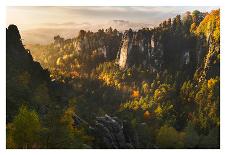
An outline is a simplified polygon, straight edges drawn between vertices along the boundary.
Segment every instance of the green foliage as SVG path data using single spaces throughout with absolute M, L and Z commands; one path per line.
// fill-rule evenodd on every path
M 184 137 L 184 133 L 181 133 L 177 131 L 172 127 L 170 127 L 166 125 L 160 128 L 156 138 L 157 143 L 160 148 L 182 148 L 184 147 L 184 143 L 183 141 Z
M 121 34 L 115 29 L 110 28 L 105 31 L 100 29 L 97 33 L 81 30 L 78 36 L 74 38 L 70 39 L 65 39 L 59 36 L 59 35 L 54 37 L 54 43 L 47 45 L 28 45 L 27 47 L 31 49 L 33 55 L 35 60 L 37 60 L 41 63 L 44 68 L 48 68 L 52 73 L 52 78 L 57 79 L 61 79 L 66 77 L 70 77 L 74 78 L 84 76 L 88 76 L 92 71 L 96 67 L 101 63 L 111 60 L 115 59 L 121 39 Z
M 208 135 L 204 136 L 201 137 L 201 140 L 199 146 L 201 148 L 209 148 L 207 149 L 212 148 L 219 149 L 220 147 L 220 135 L 219 128 L 214 128 L 212 129 L 211 129 Z
M 186 104 L 190 104 L 191 109 L 192 108 L 194 104 L 195 101 L 194 101 L 196 94 L 196 90 L 194 84 L 190 81 L 185 81 L 182 86 L 180 90 L 180 94 L 182 101 L 182 103 Z
M 198 117 L 198 119 L 194 119 L 194 121 L 200 130 L 205 133 L 213 126 L 218 127 L 219 125 L 219 106 L 220 102 L 219 93 L 219 79 L 217 76 L 215 79 L 211 79 L 207 81 L 204 82 L 201 86 L 195 97 L 195 100 L 198 106 L 197 105 L 196 117 Z
M 154 98 L 154 101 L 158 103 L 162 103 L 164 101 L 168 100 L 174 96 L 175 90 L 176 89 L 172 88 L 172 86 L 167 84 L 162 84 L 158 87 L 159 88 L 155 90 L 153 98 Z
M 13 128 L 13 127 L 12 123 L 8 123 L 6 126 L 6 148 L 9 149 L 17 148 L 17 147 L 14 141 Z
M 40 140 L 41 124 L 38 115 L 35 111 L 31 111 L 27 109 L 27 107 L 22 105 L 19 110 L 19 112 L 17 116 L 15 116 L 15 117 L 10 128 L 8 132 L 10 133 L 13 138 L 9 140 L 11 140 L 15 144 L 16 148 L 32 148 L 39 147 L 40 145 Z M 13 146 L 9 146 L 9 148 L 11 147 Z
M 185 131 L 184 129 L 185 135 L 184 140 L 185 148 L 197 148 L 199 143 L 200 137 L 193 126 L 192 123 L 188 123 L 188 125 L 185 129 Z
M 193 23 L 196 23 L 194 24 L 199 25 L 200 23 L 204 18 L 205 17 L 205 13 L 203 13 L 197 10 L 194 10 L 192 13 L 192 19 Z
M 101 147 L 96 144 L 88 124 L 95 125 L 95 118 L 107 114 L 114 116 L 131 123 L 132 129 L 138 140 L 136 148 L 219 148 L 220 108 L 220 75 L 219 71 L 220 57 L 220 24 L 219 9 L 207 14 L 195 10 L 191 13 L 187 12 L 183 17 L 179 15 L 162 22 L 159 26 L 152 29 L 142 29 L 137 32 L 138 40 L 147 39 L 150 35 L 156 47 L 151 50 L 151 56 L 160 61 L 161 66 L 156 65 L 152 62 L 146 62 L 152 67 L 145 67 L 139 62 L 143 62 L 143 56 L 136 55 L 132 65 L 123 70 L 118 67 L 116 55 L 120 48 L 122 34 L 111 28 L 105 30 L 101 29 L 97 32 L 93 32 L 81 30 L 76 38 L 66 39 L 59 36 L 54 36 L 54 42 L 48 45 L 31 45 L 25 46 L 31 49 L 32 57 L 28 50 L 26 51 L 22 45 L 19 37 L 16 42 L 12 37 L 7 43 L 7 148 L 92 148 Z M 75 122 L 74 118 L 75 114 L 88 122 L 82 125 Z M 189 52 L 189 63 L 181 64 L 187 51 Z M 10 48 L 19 50 L 18 54 Z M 32 55 L 35 60 L 40 62 L 42 66 L 33 60 Z M 50 72 L 42 68 L 48 68 Z M 27 105 L 21 106 L 22 102 Z
M 63 114 L 60 110 L 61 109 L 56 108 L 51 111 L 48 115 L 45 120 L 45 125 L 46 127 L 44 131 L 43 129 L 42 136 L 42 143 L 44 148 L 82 148 L 90 145 L 92 140 L 92 138 L 85 134 L 84 128 L 77 128 L 74 124 L 73 116 L 75 112 L 75 110 L 73 106 L 66 108 Z

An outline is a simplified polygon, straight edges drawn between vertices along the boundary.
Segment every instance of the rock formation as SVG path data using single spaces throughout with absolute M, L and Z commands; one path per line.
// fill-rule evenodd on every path
M 95 137 L 95 144 L 96 144 L 95 148 L 99 148 L 116 149 L 123 149 L 136 148 L 137 142 L 138 141 L 135 136 L 134 132 L 130 126 L 126 121 L 122 121 L 116 117 L 111 117 L 106 114 L 105 116 L 101 117 L 96 117 L 93 125 L 88 124 L 87 122 L 76 115 L 73 116 L 74 120 L 75 126 L 85 125 L 88 126 L 90 134 Z
M 31 103 L 35 104 L 35 102 L 33 101 L 35 90 L 37 90 L 40 85 L 45 84 L 48 88 L 51 81 L 50 79 L 48 70 L 44 70 L 38 62 L 33 61 L 33 58 L 29 51 L 24 48 L 19 31 L 16 25 L 9 25 L 6 31 L 6 64 L 7 70 L 6 79 L 6 83 L 7 115 L 7 121 L 12 119 L 12 116 L 16 114 L 19 106 L 22 104 L 31 104 Z M 39 104 L 41 105 L 36 105 L 39 109 L 41 113 L 45 113 L 46 109 L 45 104 Z M 21 100 L 16 100 L 13 98 L 18 98 Z
M 125 31 L 122 41 L 122 45 L 120 51 L 119 49 L 118 58 L 118 63 L 121 69 L 125 69 L 125 68 L 133 66 L 133 65 L 138 66 L 140 65 L 144 67 L 148 67 L 161 68 L 162 64 L 162 60 L 161 59 L 163 55 L 162 45 L 158 41 L 155 37 L 156 37 L 151 31 L 143 29 L 138 31 L 139 32 L 134 32 L 130 29 L 131 30 Z

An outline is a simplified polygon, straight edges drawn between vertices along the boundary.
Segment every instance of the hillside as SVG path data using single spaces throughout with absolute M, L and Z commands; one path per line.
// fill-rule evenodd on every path
M 135 31 L 130 29 L 122 33 L 115 29 L 109 28 L 105 30 L 101 29 L 95 32 L 81 30 L 77 37 L 65 39 L 58 35 L 54 37 L 51 44 L 43 45 L 35 44 L 23 45 L 19 31 L 15 25 L 10 25 L 7 29 L 7 127 L 7 148 L 220 148 L 220 120 L 220 10 L 214 10 L 208 14 L 196 10 L 191 13 L 187 11 L 183 17 L 179 15 L 164 21 L 154 28 L 145 28 Z M 27 130 L 23 131 L 20 130 L 27 125 Z M 35 123 L 31 127 L 31 121 Z

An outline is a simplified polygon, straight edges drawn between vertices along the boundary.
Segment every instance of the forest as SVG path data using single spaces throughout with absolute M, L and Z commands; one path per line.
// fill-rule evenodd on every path
M 52 43 L 46 44 L 23 44 L 23 40 L 16 25 L 9 25 L 6 32 L 6 148 L 11 149 L 17 148 L 28 149 L 139 149 L 164 149 L 168 148 L 179 149 L 194 149 L 201 148 L 220 149 L 220 9 L 206 13 L 197 10 L 167 19 L 154 28 L 142 28 L 137 31 L 131 29 L 121 32 L 111 27 L 107 29 L 100 29 L 96 32 L 81 30 L 75 38 L 66 39 L 58 35 L 53 37 Z

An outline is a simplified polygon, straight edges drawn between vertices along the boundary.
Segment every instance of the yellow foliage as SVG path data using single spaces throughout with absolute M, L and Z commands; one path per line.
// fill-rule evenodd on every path
M 72 117 L 75 112 L 75 108 L 72 106 L 70 107 L 68 107 L 65 111 L 63 117 L 61 118 L 61 122 L 65 122 L 67 125 L 68 129 L 73 130 L 74 129 L 73 124 L 74 122 L 73 117 Z
M 105 75 L 100 76 L 100 80 L 101 79 L 108 85 L 112 84 L 111 83 L 111 81 L 108 75 L 104 74 Z
M 207 82 L 208 86 L 209 90 L 210 89 L 214 87 L 216 85 L 217 81 L 218 80 L 214 79 L 210 78 L 212 79 L 208 80 L 208 84 Z
M 219 10 L 214 10 L 206 16 L 197 28 L 195 32 L 196 34 L 200 34 L 204 33 L 207 38 L 210 33 L 213 33 L 213 38 L 217 43 L 220 39 L 220 10 L 218 9 Z
M 162 109 L 159 105 L 155 110 L 156 115 L 161 115 L 162 111 Z
M 155 89 L 154 96 L 155 100 L 158 100 L 161 94 L 161 91 L 157 89 L 156 91 Z
M 143 82 L 142 85 L 142 89 L 144 93 L 148 93 L 149 89 L 149 86 L 147 82 Z
M 62 59 L 60 58 L 58 58 L 56 62 L 57 65 L 62 65 Z
M 64 60 L 68 59 L 69 55 L 63 55 L 63 60 Z
M 190 32 L 196 31 L 195 30 L 197 26 L 196 23 L 192 23 L 190 30 Z

